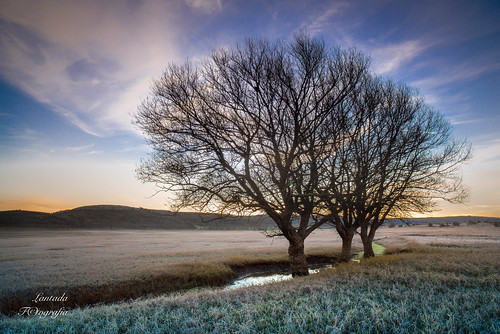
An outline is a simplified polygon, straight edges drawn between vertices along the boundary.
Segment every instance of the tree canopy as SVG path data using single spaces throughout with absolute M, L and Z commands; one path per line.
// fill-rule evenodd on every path
M 395 84 L 389 80 L 369 75 L 345 101 L 349 106 L 338 111 L 336 120 L 342 130 L 335 146 L 325 159 L 325 169 L 320 172 L 326 179 L 321 183 L 327 212 L 343 239 L 351 238 L 359 227 L 365 250 L 365 256 L 373 256 L 372 243 L 376 230 L 388 217 L 407 217 L 414 213 L 422 213 L 432 211 L 435 207 L 435 199 L 442 199 L 452 202 L 462 202 L 468 193 L 462 185 L 460 176 L 457 172 L 461 163 L 470 158 L 470 146 L 465 140 L 459 141 L 453 139 L 451 127 L 441 114 L 427 105 L 417 91 L 402 84 Z
M 154 153 L 139 169 L 139 176 L 142 180 L 155 182 L 168 190 L 177 193 L 177 206 L 228 213 L 266 213 L 275 221 L 280 231 L 290 242 L 290 253 L 293 272 L 306 275 L 307 265 L 303 251 L 303 240 L 323 222 L 311 220 L 320 199 L 309 195 L 316 189 L 319 182 L 317 152 L 325 127 L 330 126 L 331 110 L 338 108 L 357 86 L 367 71 L 368 59 L 356 51 L 330 48 L 322 41 L 298 35 L 291 43 L 278 42 L 273 44 L 261 39 L 250 39 L 232 49 L 218 49 L 201 65 L 196 67 L 191 64 L 169 66 L 161 78 L 155 81 L 150 97 L 140 106 L 136 118 L 136 123 L 148 137 Z M 295 214 L 301 217 L 297 228 L 292 223 Z
M 353 49 L 343 50 L 326 46 L 324 41 L 300 35 L 289 42 L 272 42 L 254 38 L 234 47 L 217 49 L 201 64 L 169 65 L 161 77 L 154 82 L 150 96 L 142 104 L 135 115 L 135 123 L 148 137 L 153 153 L 138 169 L 139 178 L 176 194 L 176 207 L 231 214 L 265 213 L 274 220 L 280 232 L 290 243 L 289 254 L 293 274 L 307 275 L 307 264 L 304 253 L 304 241 L 311 232 L 327 221 L 334 223 L 345 244 L 344 256 L 350 253 L 350 242 L 358 228 L 365 232 L 365 239 L 373 238 L 376 228 L 389 216 L 430 209 L 434 198 L 461 200 L 463 192 L 455 172 L 457 166 L 470 155 L 466 144 L 452 141 L 450 127 L 440 114 L 427 106 L 415 90 L 377 77 L 369 72 L 368 58 Z

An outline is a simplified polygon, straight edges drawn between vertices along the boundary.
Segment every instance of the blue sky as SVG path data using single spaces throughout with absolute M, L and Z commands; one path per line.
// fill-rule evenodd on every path
M 371 56 L 372 70 L 397 82 L 403 82 L 419 89 L 428 103 L 443 113 L 454 125 L 456 137 L 467 137 L 473 146 L 474 158 L 463 167 L 463 182 L 472 190 L 469 202 L 464 205 L 444 205 L 432 215 L 500 215 L 500 1 L 299 1 L 179 0 L 50 1 L 0 0 L 0 210 L 26 209 L 50 212 L 90 204 L 117 204 L 157 208 L 168 208 L 168 194 L 155 195 L 155 185 L 140 183 L 135 177 L 135 167 L 149 150 L 142 136 L 131 124 L 131 115 L 148 92 L 152 79 L 160 76 L 167 63 L 200 60 L 216 48 L 233 45 L 248 36 L 262 36 L 272 40 L 290 38 L 299 31 L 323 38 L 328 43 L 345 47 L 354 47 Z

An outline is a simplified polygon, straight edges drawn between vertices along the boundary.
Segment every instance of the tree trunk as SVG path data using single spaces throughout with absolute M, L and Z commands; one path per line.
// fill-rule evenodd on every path
M 344 236 L 341 236 L 342 240 L 342 250 L 339 259 L 339 261 L 344 262 L 350 261 L 352 257 L 352 242 L 354 235 L 354 233 L 349 233 Z
M 364 252 L 363 257 L 366 258 L 374 257 L 375 255 L 373 249 L 372 244 L 374 237 L 369 234 L 367 235 L 362 233 L 361 236 L 362 241 L 363 245 Z
M 292 277 L 301 276 L 307 276 L 309 273 L 308 269 L 308 265 L 304 250 L 304 241 L 300 239 L 301 240 L 289 240 L 289 246 L 288 251 Z

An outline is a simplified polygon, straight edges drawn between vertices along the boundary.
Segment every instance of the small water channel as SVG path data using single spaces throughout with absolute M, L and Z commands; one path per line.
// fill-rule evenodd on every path
M 288 273 L 284 272 L 261 272 L 247 275 L 235 281 L 230 285 L 226 286 L 223 290 L 232 290 L 248 286 L 269 284 L 270 283 L 284 281 L 292 279 L 292 275 Z M 332 268 L 334 266 L 330 264 L 328 265 L 317 266 L 313 269 L 309 269 L 309 274 L 314 274 L 326 269 Z M 375 256 L 379 256 L 384 253 L 385 247 L 381 245 L 374 242 L 373 245 Z M 363 252 L 360 252 L 353 257 L 352 261 L 359 263 L 363 255 Z
M 240 288 L 245 287 L 256 285 L 262 285 L 271 283 L 276 282 L 288 280 L 292 279 L 292 275 L 288 273 L 271 273 L 256 273 L 245 276 L 237 280 L 230 285 L 224 288 L 223 290 L 232 290 Z M 325 269 L 332 268 L 334 265 L 325 265 L 318 268 L 313 269 L 309 269 L 309 274 L 314 274 L 319 272 Z

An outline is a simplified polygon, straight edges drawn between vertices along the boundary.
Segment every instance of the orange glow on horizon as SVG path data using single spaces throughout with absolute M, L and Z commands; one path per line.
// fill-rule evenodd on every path
M 44 197 L 26 197 L 21 199 L 12 201 L 0 200 L 0 211 L 20 210 L 52 213 L 60 211 L 73 209 L 79 207 L 93 205 L 117 205 L 146 208 L 156 210 L 169 210 L 168 206 L 157 207 L 149 205 L 146 203 L 81 203 L 59 199 Z M 453 209 L 453 205 L 446 205 L 439 210 L 426 214 L 413 214 L 412 218 L 446 217 L 457 216 L 496 217 L 500 218 L 500 213 L 496 207 L 490 207 L 484 206 L 478 207 L 474 206 L 466 207 L 462 204 L 460 208 Z M 190 210 L 180 210 L 183 212 L 194 212 Z
M 0 210 L 2 211 L 17 210 L 32 211 L 50 213 L 65 210 L 69 208 L 74 208 L 80 206 L 76 203 L 49 198 L 27 197 L 22 199 L 10 201 L 0 201 Z

